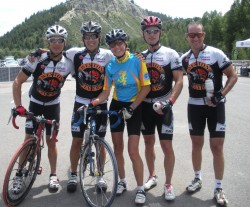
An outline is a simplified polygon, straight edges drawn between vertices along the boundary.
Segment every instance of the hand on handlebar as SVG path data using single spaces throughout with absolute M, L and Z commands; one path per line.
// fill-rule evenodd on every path
M 18 113 L 16 114 L 23 117 L 27 115 L 26 114 L 27 110 L 22 106 L 19 106 L 15 108 L 15 112 Z

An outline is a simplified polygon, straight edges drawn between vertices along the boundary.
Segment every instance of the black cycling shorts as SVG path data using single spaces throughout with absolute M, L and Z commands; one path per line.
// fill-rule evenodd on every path
M 42 115 L 44 116 L 44 118 L 52 120 L 55 119 L 59 124 L 60 120 L 60 104 L 50 105 L 45 105 L 47 106 L 42 105 L 32 102 L 30 102 L 29 109 L 30 112 L 34 113 L 35 116 Z M 25 128 L 26 135 L 27 134 L 32 134 L 34 130 L 38 126 L 36 126 L 34 121 L 30 119 L 26 119 Z M 46 135 L 51 135 L 51 125 L 46 124 L 45 126 L 46 128 Z
M 159 139 L 162 140 L 172 140 L 173 138 L 173 114 L 172 110 L 168 113 L 165 115 L 161 115 L 154 111 L 153 107 L 153 103 L 142 102 L 142 123 L 141 130 L 143 135 L 151 135 L 155 134 L 155 129 L 157 126 L 157 130 L 159 135 Z
M 128 136 L 132 135 L 136 135 L 140 136 L 141 118 L 141 105 L 139 105 L 134 111 L 132 116 L 131 118 L 126 120 L 127 126 L 127 130 Z M 111 110 L 119 112 L 123 107 L 127 107 L 131 105 L 133 103 L 131 102 L 123 102 L 112 99 L 110 106 L 110 110 Z M 121 123 L 115 128 L 110 128 L 111 132 L 123 132 L 125 125 L 124 120 L 122 117 Z M 110 116 L 110 125 L 114 124 L 117 121 L 117 117 L 113 116 Z
M 196 105 L 188 104 L 188 119 L 190 135 L 204 136 L 204 132 L 207 122 L 208 129 L 210 134 L 210 138 L 220 137 L 223 138 L 225 137 L 225 131 L 226 127 L 225 122 L 225 103 L 222 102 L 217 105 L 217 107 L 210 107 L 206 105 Z
M 74 123 L 78 121 L 80 117 L 79 113 L 76 112 L 78 108 L 82 106 L 83 104 L 76 102 L 75 102 L 72 116 L 71 125 L 71 132 L 73 137 L 78 138 L 83 138 L 85 129 L 85 125 L 82 123 L 78 126 L 73 126 L 73 122 Z M 105 114 L 99 114 L 101 115 L 96 115 L 96 134 L 101 137 L 105 137 L 106 133 L 107 123 L 107 115 Z M 102 110 L 107 110 L 107 103 L 103 103 L 105 104 L 100 104 L 98 107 Z

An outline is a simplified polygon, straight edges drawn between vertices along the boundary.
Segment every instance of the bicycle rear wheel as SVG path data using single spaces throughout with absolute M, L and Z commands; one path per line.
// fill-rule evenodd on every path
M 113 151 L 107 142 L 103 139 L 99 137 L 95 137 L 94 141 L 93 141 L 92 145 L 88 144 L 84 146 L 81 154 L 80 161 L 80 167 L 79 172 L 80 182 L 82 193 L 85 199 L 90 206 L 95 207 L 107 207 L 111 206 L 116 195 L 118 180 L 118 169 L 116 160 Z M 101 151 L 105 152 L 106 156 L 102 156 L 105 154 Z
M 41 158 L 41 151 L 40 146 L 37 150 L 37 146 L 35 138 L 30 138 L 21 145 L 17 150 L 12 158 L 7 170 L 5 176 L 3 187 L 3 200 L 7 206 L 15 206 L 21 203 L 27 195 L 31 188 L 36 178 L 38 169 L 39 169 Z M 17 176 L 20 185 L 20 182 L 22 187 L 17 190 L 13 186 L 17 184 Z M 21 156 L 22 154 L 22 158 L 20 158 Z

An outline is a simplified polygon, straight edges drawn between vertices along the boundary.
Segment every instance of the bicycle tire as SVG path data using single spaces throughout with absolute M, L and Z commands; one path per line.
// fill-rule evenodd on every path
M 83 196 L 88 204 L 92 207 L 107 207 L 111 206 L 116 195 L 118 180 L 118 169 L 116 159 L 112 149 L 108 143 L 102 138 L 96 136 L 91 147 L 89 144 L 83 146 L 80 158 L 80 164 L 79 171 L 80 183 L 81 189 Z M 99 164 L 97 162 L 101 163 L 99 155 L 100 149 L 100 145 L 105 150 L 106 154 L 105 158 L 104 167 L 98 167 Z M 104 189 L 97 181 L 97 179 L 100 179 L 100 174 L 102 174 L 102 178 L 105 180 L 107 189 Z M 94 168 L 92 172 L 90 172 L 90 162 L 88 156 L 91 151 L 93 167 Z M 103 169 L 97 169 L 99 168 L 105 168 Z
M 40 146 L 38 149 L 37 146 L 36 140 L 35 138 L 31 138 L 27 140 L 16 150 L 16 151 L 14 155 L 11 160 L 6 172 L 3 187 L 3 199 L 6 206 L 15 206 L 21 203 L 25 198 L 29 192 L 36 178 L 38 170 L 40 165 L 41 157 L 41 151 Z M 14 178 L 16 174 L 21 172 L 22 176 L 21 176 L 23 184 L 20 192 L 19 193 L 13 192 L 13 186 Z M 21 154 L 22 153 L 26 153 L 26 155 L 23 162 L 19 164 L 19 158 Z M 21 169 L 18 167 L 22 165 Z

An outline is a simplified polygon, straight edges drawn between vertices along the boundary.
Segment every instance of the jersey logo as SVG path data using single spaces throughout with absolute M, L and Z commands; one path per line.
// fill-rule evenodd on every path
M 81 64 L 79 68 L 78 69 L 78 78 L 81 88 L 87 91 L 97 91 L 102 90 L 104 79 L 104 68 L 98 64 L 91 62 L 93 63 L 89 63 Z
M 58 73 L 48 72 L 50 73 L 45 73 L 39 76 L 38 79 L 36 87 L 38 93 L 43 96 L 48 97 L 52 97 L 58 94 L 63 86 L 64 80 L 63 76 Z
M 127 81 L 127 77 L 125 76 L 127 76 L 126 71 L 120 71 L 119 73 L 120 77 L 118 78 L 118 82 L 122 84 L 123 86 L 126 85 Z

